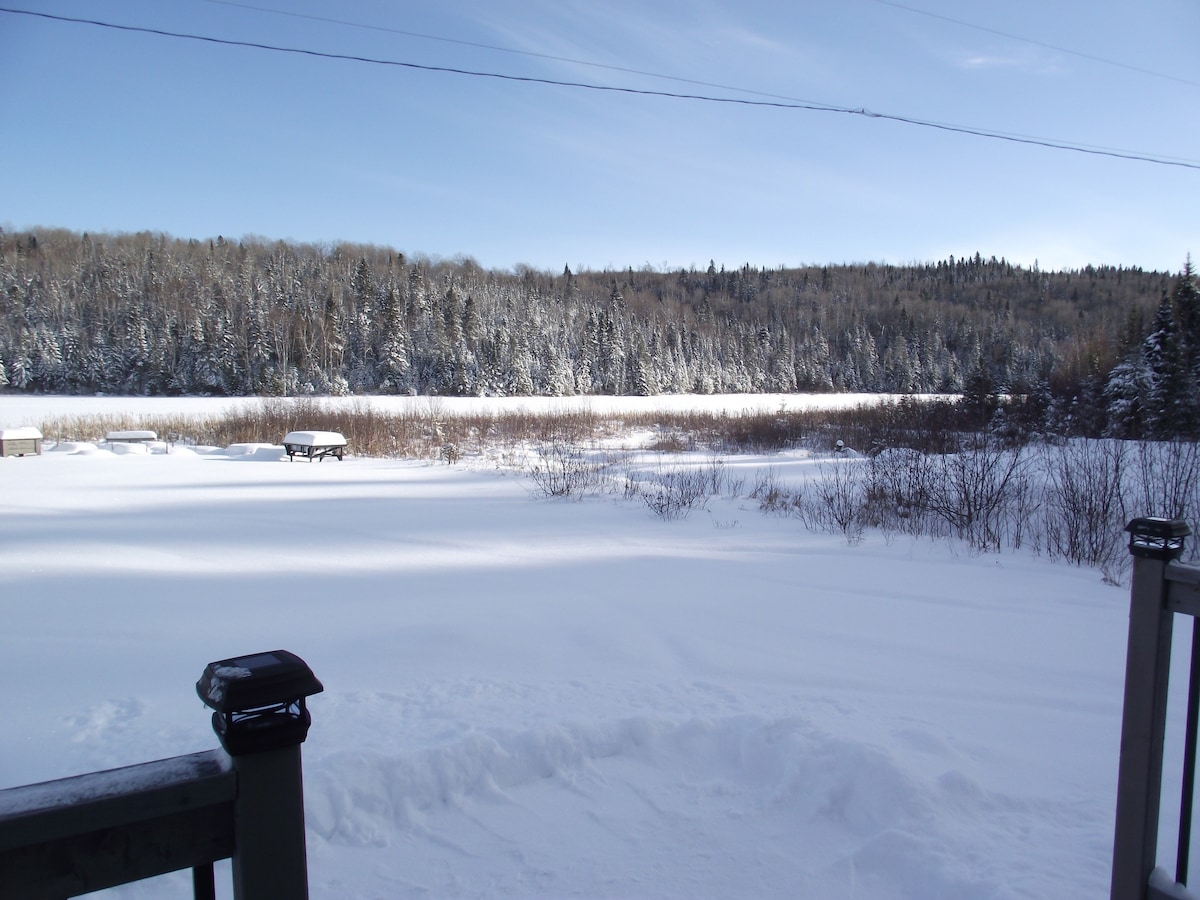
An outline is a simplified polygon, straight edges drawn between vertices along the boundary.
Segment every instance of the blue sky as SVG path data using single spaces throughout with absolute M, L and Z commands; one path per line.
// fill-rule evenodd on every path
M 56 15 L 433 67 L 740 100 L 824 105 L 1190 162 L 1193 169 L 1052 149 L 848 113 L 723 103 L 584 89 L 268 51 L 0 12 L 0 226 L 50 226 L 82 231 L 154 231 L 186 238 L 259 236 L 315 243 L 365 242 L 433 258 L 472 257 L 486 267 L 581 268 L 767 266 L 873 261 L 899 264 L 980 253 L 1046 269 L 1112 264 L 1176 271 L 1200 248 L 1200 77 L 1194 64 L 1200 9 L 1197 0 L 953 2 L 949 0 L 741 0 L 734 2 L 616 2 L 441 0 L 437 3 L 293 0 L 0 0 L 0 5 Z

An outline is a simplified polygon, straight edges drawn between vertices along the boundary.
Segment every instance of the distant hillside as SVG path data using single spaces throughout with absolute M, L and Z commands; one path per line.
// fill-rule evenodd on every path
M 488 271 L 471 261 L 411 259 L 389 248 L 343 244 L 324 246 L 253 240 L 181 241 L 157 234 L 83 235 L 60 230 L 0 234 L 0 383 L 21 391 L 150 394 L 340 394 L 349 392 L 489 395 L 646 394 L 685 392 L 834 391 L 940 392 L 978 389 L 1073 399 L 1097 386 L 1143 334 L 1161 298 L 1175 283 L 1172 274 L 1108 267 L 1049 273 L 979 256 L 906 266 L 863 264 L 785 269 L 627 270 L 595 272 Z

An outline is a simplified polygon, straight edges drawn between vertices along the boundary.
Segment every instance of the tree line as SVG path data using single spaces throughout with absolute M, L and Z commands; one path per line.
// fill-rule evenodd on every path
M 1112 266 L 1051 273 L 979 255 L 911 265 L 856 264 L 778 268 L 571 271 L 487 270 L 467 257 L 449 261 L 407 257 L 391 248 L 352 244 L 313 245 L 254 238 L 181 241 L 162 234 L 89 234 L 42 229 L 0 234 L 0 388 L 25 392 L 292 396 L 382 392 L 446 395 L 553 395 L 832 391 L 964 393 L 986 407 L 1002 395 L 1016 395 L 1086 432 L 1113 428 L 1110 406 L 1127 432 L 1146 428 L 1159 395 L 1108 387 L 1114 372 L 1163 370 L 1143 342 L 1163 329 L 1164 297 L 1178 321 L 1179 347 L 1195 370 L 1194 308 L 1177 298 L 1193 277 Z M 1157 391 L 1187 391 L 1155 374 Z

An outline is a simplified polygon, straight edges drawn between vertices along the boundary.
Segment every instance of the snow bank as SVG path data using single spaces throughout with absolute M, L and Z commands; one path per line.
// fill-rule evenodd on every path
M 115 456 L 114 452 L 108 448 L 101 448 L 92 442 L 60 441 L 54 443 L 48 450 L 69 455 L 94 456 Z
M 224 456 L 256 460 L 257 461 L 278 461 L 284 458 L 286 452 L 281 445 L 262 443 L 235 443 L 226 447 L 223 452 Z
M 149 455 L 152 451 L 151 445 L 145 443 L 111 443 L 108 448 L 111 453 L 118 456 Z
M 495 897 L 529 894 L 529 873 L 541 873 L 534 894 L 571 893 L 578 873 L 599 890 L 591 896 L 770 896 L 971 897 L 989 896 L 986 881 L 965 876 L 946 846 L 957 847 L 954 816 L 940 821 L 936 811 L 946 798 L 938 782 L 917 783 L 886 752 L 825 734 L 804 720 L 738 716 L 721 719 L 668 720 L 640 718 L 561 725 L 544 731 L 480 733 L 408 756 L 346 753 L 325 760 L 308 784 L 308 816 L 320 856 L 331 845 L 404 857 L 403 880 L 410 892 L 443 897 L 463 884 L 486 884 Z M 370 879 L 341 879 L 317 889 L 367 895 Z M 440 857 L 449 848 L 457 859 L 452 875 L 445 870 Z M 486 848 L 497 843 L 508 850 L 498 857 Z

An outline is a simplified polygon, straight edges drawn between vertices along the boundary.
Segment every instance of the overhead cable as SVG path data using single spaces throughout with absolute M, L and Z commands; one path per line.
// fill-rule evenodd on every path
M 602 63 L 529 50 L 524 50 L 492 44 L 453 38 L 379 25 L 296 12 L 229 0 L 202 0 L 208 3 L 265 13 L 426 40 L 546 60 L 681 83 L 797 102 L 796 98 L 757 90 L 654 72 L 635 68 Z
M 830 112 L 888 121 L 997 140 L 1112 158 L 1200 170 L 1200 162 L 1137 152 L 1097 147 L 1053 139 L 1013 134 L 932 121 L 901 115 L 824 103 L 723 97 L 616 86 L 465 69 L 283 46 L 243 40 L 221 38 L 140 26 L 135 26 L 5 7 L 0 7 L 0 12 L 166 37 L 320 58 L 514 82 L 545 85 L 602 92 L 765 108 Z
M 795 99 L 766 92 L 597 62 L 486 43 L 465 40 L 395 28 L 388 26 L 304 13 L 231 0 L 202 0 L 208 3 L 258 12 L 324 23 L 512 54 L 684 83 L 782 99 Z M 873 0 L 883 5 L 1020 42 L 1027 43 L 1057 52 L 1071 55 L 1097 63 L 1121 68 L 1141 74 L 1199 87 L 1200 82 L 1059 46 L 1035 39 L 995 29 L 899 3 L 894 0 Z

